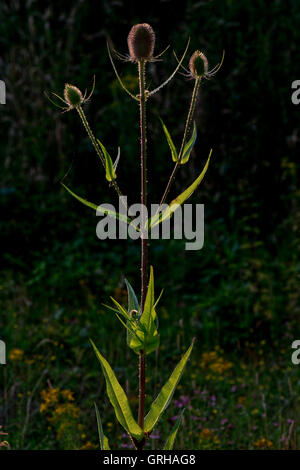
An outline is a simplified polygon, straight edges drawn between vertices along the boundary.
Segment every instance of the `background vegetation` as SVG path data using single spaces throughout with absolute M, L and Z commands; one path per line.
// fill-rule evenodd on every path
M 210 168 L 193 202 L 205 203 L 205 246 L 198 252 L 186 252 L 182 241 L 151 241 L 151 258 L 156 268 L 157 290 L 165 288 L 159 311 L 162 348 L 149 366 L 155 371 L 147 386 L 150 400 L 194 334 L 198 339 L 196 348 L 164 427 L 170 428 L 181 406 L 186 406 L 184 428 L 177 442 L 177 448 L 198 449 L 299 448 L 299 368 L 291 363 L 291 342 L 299 337 L 299 188 L 299 108 L 291 103 L 291 82 L 300 78 L 300 12 L 297 0 L 247 0 L 161 1 L 137 7 L 133 1 L 85 2 L 81 0 L 44 2 L 14 0 L 0 5 L 1 78 L 7 85 L 7 104 L 0 109 L 1 169 L 0 337 L 7 343 L 8 363 L 0 368 L 0 422 L 13 449 L 50 449 L 95 448 L 97 440 L 93 401 L 97 401 L 112 444 L 125 447 L 130 445 L 115 421 L 103 393 L 104 381 L 87 338 L 91 337 L 113 365 L 133 402 L 137 393 L 136 358 L 129 350 L 124 354 L 124 335 L 117 321 L 101 305 L 112 294 L 125 301 L 123 275 L 139 287 L 139 245 L 132 241 L 100 241 L 95 237 L 96 217 L 68 195 L 58 183 L 68 171 L 65 182 L 80 195 L 98 203 L 116 200 L 107 187 L 101 166 L 75 113 L 60 114 L 44 97 L 44 89 L 62 93 L 65 81 L 86 89 L 96 74 L 96 91 L 85 109 L 93 129 L 113 154 L 118 146 L 122 147 L 118 178 L 124 182 L 130 202 L 135 200 L 139 185 L 137 106 L 120 89 L 109 63 L 105 43 L 108 36 L 118 51 L 127 52 L 126 37 L 134 22 L 149 22 L 157 33 L 157 53 L 169 44 L 180 54 L 190 35 L 191 50 L 203 49 L 213 67 L 226 49 L 225 63 L 216 78 L 203 84 L 197 111 L 198 137 L 190 166 L 182 168 L 172 196 L 194 179 L 202 167 L 212 145 L 214 152 Z M 170 171 L 171 161 L 159 121 L 160 115 L 177 141 L 180 137 L 193 84 L 179 74 L 169 86 L 153 98 L 149 119 L 149 160 L 150 202 L 158 202 Z M 167 76 L 176 64 L 170 48 L 163 61 L 149 65 L 149 82 L 154 86 Z M 137 75 L 133 64 L 117 63 L 123 78 L 133 91 L 137 89 Z M 159 427 L 150 444 L 157 449 L 166 430 Z

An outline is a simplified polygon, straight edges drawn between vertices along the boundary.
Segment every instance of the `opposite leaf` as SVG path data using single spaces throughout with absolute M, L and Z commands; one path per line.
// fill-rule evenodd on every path
M 166 383 L 162 388 L 159 394 L 151 406 L 149 412 L 145 418 L 144 424 L 144 428 L 145 432 L 150 432 L 154 427 L 169 404 L 175 391 L 177 385 L 182 375 L 185 366 L 190 356 L 193 347 L 194 339 L 191 345 L 184 355 L 182 357 L 179 363 L 178 363 L 170 377 Z
M 149 354 L 157 349 L 159 345 L 159 338 L 156 323 L 155 298 L 154 300 L 154 279 L 153 268 L 151 265 L 150 270 L 150 275 L 148 287 L 143 312 L 141 316 L 139 321 L 141 326 L 144 331 L 144 350 L 145 354 Z
M 177 433 L 182 420 L 183 414 L 185 410 L 184 408 L 176 421 L 175 425 L 174 425 L 170 434 L 167 439 L 165 444 L 163 450 L 172 450 L 173 448 Z
M 127 279 L 125 279 L 126 287 L 127 287 L 128 301 L 128 313 L 133 310 L 139 311 L 139 305 L 136 294 L 135 293 L 133 288 Z
M 178 158 L 178 154 L 175 146 L 167 128 L 162 120 L 160 119 L 165 135 L 171 151 L 172 159 L 175 162 L 177 162 Z
M 212 152 L 212 149 L 211 149 L 206 163 L 201 173 L 195 181 L 182 193 L 177 197 L 167 206 L 165 210 L 157 214 L 147 221 L 148 226 L 149 228 L 154 227 L 165 220 L 171 217 L 174 212 L 190 197 L 199 185 L 203 179 L 208 167 Z
M 118 153 L 115 161 L 113 165 L 114 170 L 116 171 L 119 161 L 120 157 L 120 147 L 118 147 Z
M 100 364 L 105 378 L 106 384 L 106 388 L 109 399 L 114 408 L 117 419 L 127 432 L 137 440 L 141 440 L 145 434 L 133 417 L 129 402 L 125 393 L 123 389 L 119 383 L 116 377 L 114 372 L 109 364 L 96 347 L 92 340 L 90 340 Z
M 105 161 L 106 177 L 107 181 L 111 182 L 112 180 L 116 179 L 116 175 L 114 165 L 110 156 L 106 149 L 99 139 L 97 139 L 98 142 L 100 146 L 105 157 Z
M 88 201 L 83 198 L 82 198 L 69 189 L 67 186 L 62 183 L 61 183 L 64 188 L 74 197 L 83 204 L 97 211 L 97 209 L 99 213 L 103 213 L 104 215 L 108 215 L 118 220 L 120 220 L 129 224 L 131 223 L 131 219 L 128 217 L 122 214 L 120 214 L 111 210 L 101 206 L 102 205 L 97 205 Z
M 197 133 L 196 124 L 194 120 L 194 125 L 192 135 L 190 139 L 185 145 L 183 151 L 182 156 L 180 160 L 180 164 L 182 165 L 188 162 L 190 155 L 196 140 L 197 136 Z

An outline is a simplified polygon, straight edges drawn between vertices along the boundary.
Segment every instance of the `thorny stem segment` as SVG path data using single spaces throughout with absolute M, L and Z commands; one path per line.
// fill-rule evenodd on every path
M 145 61 L 141 59 L 138 63 L 139 81 L 139 87 L 140 129 L 141 157 L 141 207 L 142 212 L 141 217 L 142 221 L 141 232 L 141 312 L 143 312 L 145 302 L 147 286 L 148 262 L 148 236 L 144 229 L 146 220 L 146 215 L 145 210 L 147 203 L 147 148 L 146 125 L 146 101 L 145 78 Z M 138 422 L 139 426 L 143 429 L 144 423 L 145 397 L 145 356 L 144 351 L 140 351 L 139 358 L 139 399 Z
M 138 422 L 139 426 L 143 429 L 144 424 L 145 404 L 145 392 L 146 370 L 146 357 L 144 353 L 140 351 L 139 360 L 139 409 Z M 144 441 L 141 446 L 142 448 L 144 443 Z
M 201 77 L 197 77 L 195 81 L 191 102 L 185 126 L 184 133 L 178 158 L 170 177 L 166 188 L 162 198 L 160 204 L 158 211 L 164 203 L 168 195 L 171 186 L 173 182 L 182 157 L 184 148 L 186 141 L 191 125 L 195 109 L 196 102 L 199 90 L 201 79 Z
M 94 148 L 100 159 L 105 170 L 105 158 L 99 145 L 89 125 L 83 110 L 81 106 L 77 106 L 76 108 L 85 128 Z M 115 180 L 114 179 L 111 183 L 112 185 L 119 197 L 126 210 L 128 209 L 121 191 Z

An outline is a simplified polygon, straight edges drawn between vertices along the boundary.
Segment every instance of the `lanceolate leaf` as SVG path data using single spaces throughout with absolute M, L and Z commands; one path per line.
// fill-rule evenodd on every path
M 120 423 L 129 434 L 138 440 L 142 439 L 145 434 L 133 417 L 129 402 L 125 393 L 118 381 L 113 370 L 112 369 L 109 364 L 96 347 L 94 343 L 91 341 L 93 347 L 97 357 L 101 365 L 102 370 L 105 378 L 106 384 L 106 388 L 109 399 L 114 408 L 115 412 L 117 418 Z
M 150 270 L 150 274 L 148 287 L 146 296 L 145 303 L 142 315 L 140 319 L 140 323 L 144 326 L 146 331 L 150 331 L 149 330 L 151 324 L 151 320 L 153 320 L 152 313 L 153 315 L 154 297 L 154 279 L 153 268 L 151 265 Z
M 97 422 L 98 431 L 100 448 L 102 450 L 110 450 L 110 449 L 107 437 L 103 434 L 102 422 L 101 421 L 99 410 L 96 404 L 97 403 L 94 403 L 95 407 Z
M 145 354 L 149 354 L 158 348 L 159 344 L 159 338 L 155 320 L 156 320 L 156 316 L 154 294 L 154 279 L 153 268 L 151 265 L 150 270 L 150 275 L 148 287 L 143 312 L 140 318 L 140 324 L 144 330 L 144 350 Z
M 131 286 L 127 280 L 127 287 L 129 295 L 129 301 L 128 308 L 129 312 L 132 310 L 137 310 L 138 314 L 132 318 L 130 316 L 130 320 L 127 324 L 128 328 L 127 345 L 138 355 L 142 349 L 145 354 L 149 354 L 157 349 L 159 345 L 159 337 L 157 329 L 157 317 L 155 309 L 154 295 L 154 282 L 153 269 L 151 266 L 150 273 L 150 277 L 143 311 L 141 315 L 139 313 L 139 307 L 138 302 Z
M 167 439 L 165 444 L 163 450 L 172 450 L 173 448 L 177 433 L 180 426 L 185 409 L 183 409 L 180 415 L 176 421 L 175 425 L 174 425 L 170 434 Z
M 178 363 L 170 377 L 166 383 L 162 388 L 159 394 L 151 406 L 149 412 L 145 418 L 144 424 L 144 428 L 145 432 L 150 432 L 154 427 L 169 404 L 171 400 L 177 385 L 182 375 L 185 366 L 190 356 L 193 347 L 194 339 L 192 343 L 186 353 L 182 357 L 179 363 Z
M 160 119 L 165 135 L 171 151 L 172 159 L 175 162 L 177 162 L 178 158 L 178 154 L 176 148 L 174 144 L 167 128 L 162 120 Z
M 185 145 L 183 151 L 182 156 L 180 160 L 180 164 L 182 165 L 188 162 L 190 155 L 191 152 L 196 140 L 197 136 L 197 133 L 196 124 L 194 120 L 194 125 L 192 135 L 190 139 Z
M 116 171 L 117 167 L 120 157 L 120 147 L 118 147 L 118 152 L 117 157 L 113 165 L 114 170 Z
M 61 183 L 64 188 L 74 197 L 83 204 L 95 210 L 96 211 L 103 213 L 104 215 L 108 215 L 118 220 L 124 221 L 128 224 L 132 223 L 131 222 L 131 219 L 123 214 L 120 214 L 111 210 L 101 206 L 102 205 L 97 205 L 86 200 L 82 198 L 69 189 L 67 186 L 62 183 Z
M 127 322 L 127 345 L 137 353 L 135 354 L 139 354 L 139 352 L 143 347 L 143 332 L 138 333 L 138 323 L 137 325 L 139 310 L 139 303 L 133 288 L 127 279 L 125 279 L 127 289 L 128 297 L 128 311 L 129 315 L 135 309 L 135 316 L 131 320 Z
M 109 154 L 104 146 L 98 138 L 97 140 L 101 148 L 105 158 L 106 177 L 107 181 L 111 182 L 112 180 L 116 179 L 116 175 L 114 166 L 111 158 Z
M 203 179 L 208 167 L 212 152 L 211 149 L 209 156 L 205 165 L 201 173 L 195 181 L 182 193 L 171 202 L 161 214 L 157 214 L 153 217 L 147 222 L 149 227 L 149 228 L 154 227 L 165 220 L 171 217 L 178 207 L 180 207 L 193 193 L 197 188 Z
M 133 317 L 130 315 L 130 311 L 127 312 L 112 296 L 111 299 L 114 303 L 115 307 L 103 304 L 105 307 L 114 312 L 117 317 L 127 331 L 127 342 L 129 347 L 137 354 L 143 349 L 144 345 L 144 330 L 139 323 L 137 317 Z M 123 316 L 124 320 L 121 318 Z

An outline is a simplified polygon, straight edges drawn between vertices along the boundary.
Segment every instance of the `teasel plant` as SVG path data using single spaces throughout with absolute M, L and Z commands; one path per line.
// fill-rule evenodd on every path
M 157 307 L 161 294 L 156 300 L 154 292 L 154 276 L 153 267 L 149 266 L 148 231 L 168 219 L 190 197 L 200 184 L 207 170 L 211 156 L 211 150 L 203 170 L 190 186 L 166 206 L 165 202 L 178 169 L 188 162 L 197 137 L 196 125 L 194 117 L 201 82 L 215 75 L 222 65 L 224 53 L 221 62 L 209 72 L 207 59 L 203 52 L 196 51 L 192 54 L 187 69 L 182 66 L 189 47 L 189 40 L 180 60 L 174 51 L 177 64 L 173 72 L 163 83 L 153 90 L 148 90 L 146 84 L 146 67 L 149 62 L 160 61 L 164 52 L 154 57 L 155 33 L 149 24 L 144 23 L 132 26 L 127 39 L 129 54 L 124 55 L 117 52 L 107 43 L 108 55 L 120 86 L 139 105 L 141 182 L 141 224 L 135 225 L 130 217 L 90 202 L 79 196 L 62 183 L 65 189 L 83 204 L 101 213 L 121 220 L 140 232 L 141 248 L 141 288 L 139 297 L 135 292 L 129 281 L 125 279 L 128 296 L 128 305 L 124 306 L 111 296 L 112 304 L 105 306 L 115 314 L 127 332 L 127 344 L 138 357 L 139 381 L 138 413 L 135 419 L 127 396 L 109 363 L 91 340 L 91 344 L 100 363 L 106 384 L 107 395 L 114 409 L 117 420 L 128 434 L 136 450 L 142 450 L 171 400 L 193 348 L 194 338 L 145 415 L 146 379 L 146 357 L 157 350 L 159 346 Z M 161 125 L 169 147 L 174 166 L 156 213 L 147 220 L 147 174 L 147 105 L 151 97 L 169 83 L 182 67 L 187 78 L 194 82 L 191 100 L 186 119 L 181 144 L 178 151 L 166 126 L 161 119 Z M 47 95 L 51 102 L 61 108 L 64 112 L 73 110 L 77 111 L 92 144 L 104 168 L 107 182 L 120 198 L 127 210 L 127 205 L 117 181 L 117 167 L 120 156 L 120 149 L 114 162 L 103 143 L 94 136 L 82 106 L 91 99 L 95 85 L 95 78 L 90 95 L 84 94 L 74 85 L 66 84 L 63 97 L 52 93 L 59 102 Z M 139 92 L 136 96 L 126 87 L 117 70 L 114 57 L 137 65 L 138 74 Z M 108 440 L 103 431 L 99 410 L 95 403 L 100 450 L 110 450 Z M 171 451 L 184 413 L 181 413 L 165 442 L 164 449 Z

